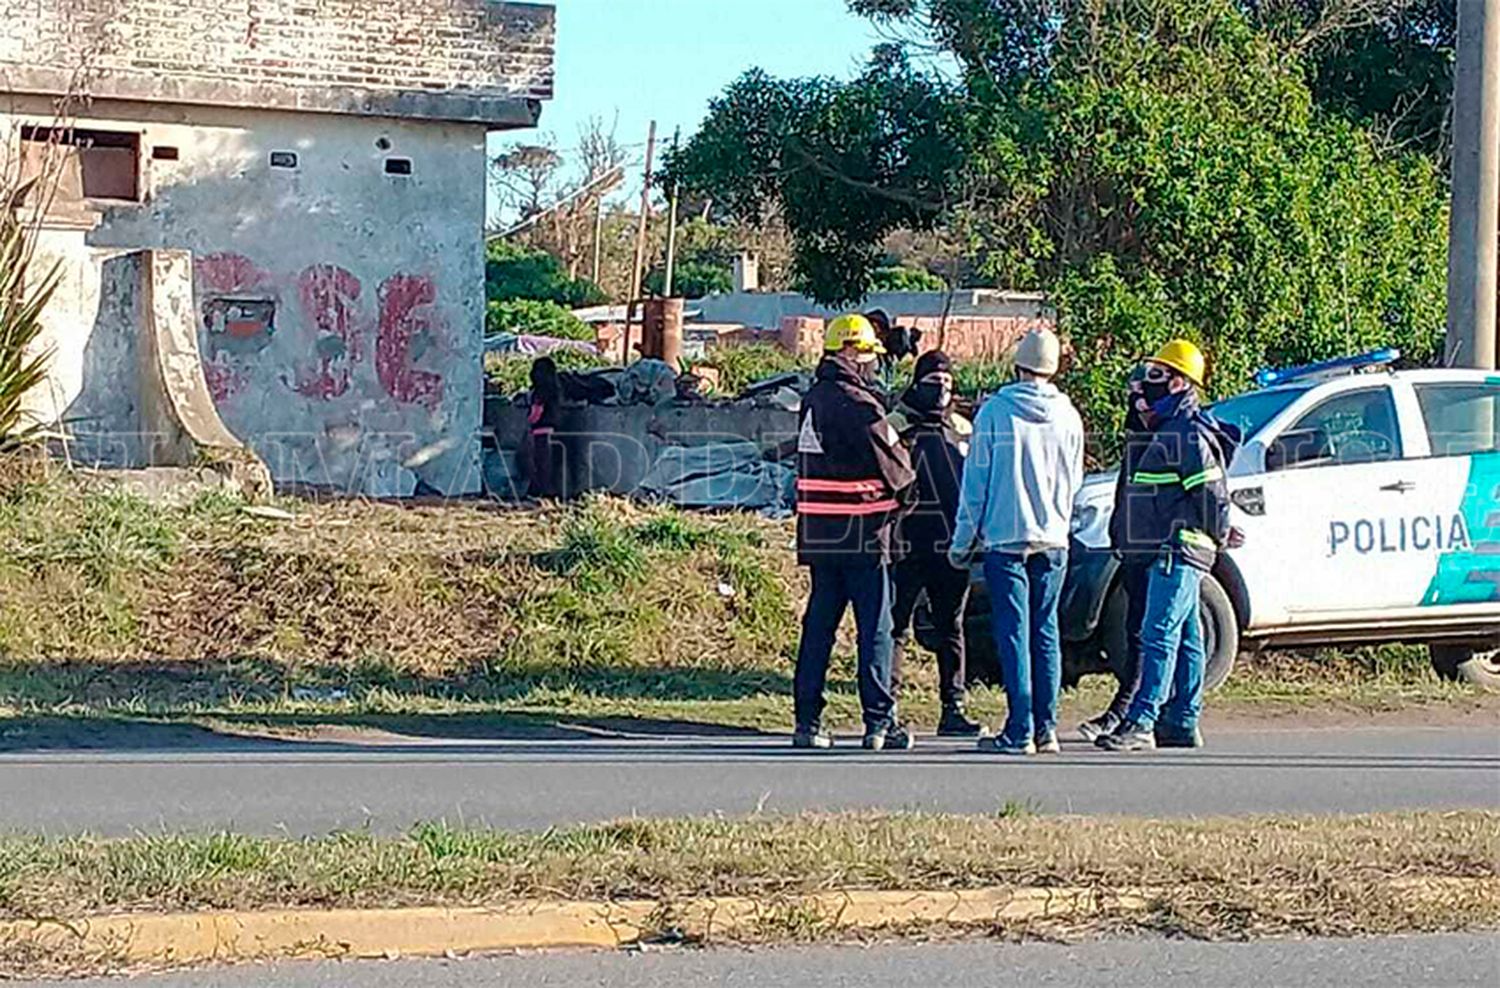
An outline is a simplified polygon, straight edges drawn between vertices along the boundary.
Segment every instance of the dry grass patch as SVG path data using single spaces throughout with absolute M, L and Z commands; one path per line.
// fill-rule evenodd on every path
M 0 918 L 75 917 L 106 913 L 242 909 L 493 905 L 527 899 L 682 901 L 723 895 L 786 903 L 799 896 L 839 890 L 940 890 L 1037 887 L 1151 890 L 1152 909 L 1128 923 L 1219 938 L 1289 932 L 1342 935 L 1500 927 L 1500 814 L 1479 812 L 1398 814 L 1337 818 L 1262 818 L 1198 821 L 1034 817 L 1014 812 L 999 816 L 845 815 L 739 820 L 634 821 L 541 833 L 467 831 L 431 824 L 395 840 L 354 833 L 306 840 L 257 839 L 232 835 L 141 837 L 121 840 L 16 838 L 0 840 Z M 1442 895 L 1413 895 L 1425 883 Z

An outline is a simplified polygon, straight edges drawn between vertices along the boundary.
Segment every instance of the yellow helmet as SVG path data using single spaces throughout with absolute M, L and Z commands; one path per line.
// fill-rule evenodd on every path
M 1180 373 L 1200 387 L 1204 385 L 1206 374 L 1206 359 L 1200 348 L 1188 341 L 1179 339 L 1171 341 L 1162 347 L 1150 360 Z
M 834 353 L 842 349 L 847 345 L 852 345 L 858 350 L 865 353 L 884 354 L 886 350 L 880 340 L 873 324 L 868 318 L 859 314 L 845 314 L 834 319 L 826 326 L 824 352 Z

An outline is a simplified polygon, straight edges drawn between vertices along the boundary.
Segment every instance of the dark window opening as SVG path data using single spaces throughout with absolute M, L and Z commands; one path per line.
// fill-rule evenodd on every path
M 56 182 L 56 196 L 62 200 L 94 199 L 137 202 L 141 200 L 140 161 L 141 137 L 139 133 L 71 128 L 22 127 L 23 169 L 28 176 Z
M 385 174 L 407 176 L 413 174 L 413 164 L 410 158 L 387 158 L 385 161 Z
M 170 146 L 156 146 L 152 148 L 152 160 L 171 161 L 178 161 L 180 156 L 178 147 Z
M 299 159 L 297 153 L 288 151 L 275 151 L 270 153 L 270 167 L 280 169 L 294 169 L 298 167 Z

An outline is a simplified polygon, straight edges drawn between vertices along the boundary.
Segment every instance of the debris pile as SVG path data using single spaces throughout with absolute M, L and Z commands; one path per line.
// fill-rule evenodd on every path
M 588 461 L 600 446 L 628 446 L 640 469 L 625 486 L 618 486 L 618 473 L 609 479 L 615 492 L 653 503 L 665 503 L 696 510 L 749 510 L 780 518 L 790 514 L 795 504 L 795 472 L 789 453 L 795 439 L 795 416 L 813 377 L 807 373 L 782 373 L 757 382 L 732 399 L 711 394 L 711 375 L 692 372 L 678 374 L 664 361 L 646 358 L 627 366 L 562 372 L 559 377 L 565 402 L 564 427 L 557 434 L 575 463 Z M 504 461 L 486 466 L 493 494 L 511 498 L 519 485 L 512 453 L 495 451 Z M 629 436 L 613 435 L 591 409 L 638 408 L 643 421 L 630 423 Z M 737 415 L 784 416 L 785 443 L 760 436 Z M 522 392 L 508 401 L 513 416 L 529 406 L 531 395 Z M 675 412 L 673 428 L 659 428 L 658 416 Z M 596 488 L 591 478 L 570 488 L 572 494 Z M 704 413 L 703 428 L 693 428 L 691 417 L 696 409 Z

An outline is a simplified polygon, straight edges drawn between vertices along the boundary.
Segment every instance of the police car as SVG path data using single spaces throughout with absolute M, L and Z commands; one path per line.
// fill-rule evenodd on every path
M 1225 552 L 1203 588 L 1209 688 L 1224 682 L 1242 648 L 1420 642 L 1428 644 L 1434 668 L 1442 675 L 1500 689 L 1500 416 L 1500 373 L 1464 370 L 1391 371 L 1400 353 L 1389 350 L 1258 376 L 1259 389 L 1213 405 L 1214 415 L 1239 427 L 1245 440 L 1228 469 L 1233 523 L 1247 534 L 1244 547 Z M 1116 476 L 1109 473 L 1088 478 L 1076 504 L 1070 574 L 1061 607 L 1068 679 L 1117 667 L 1125 649 L 1125 599 L 1107 537 Z

